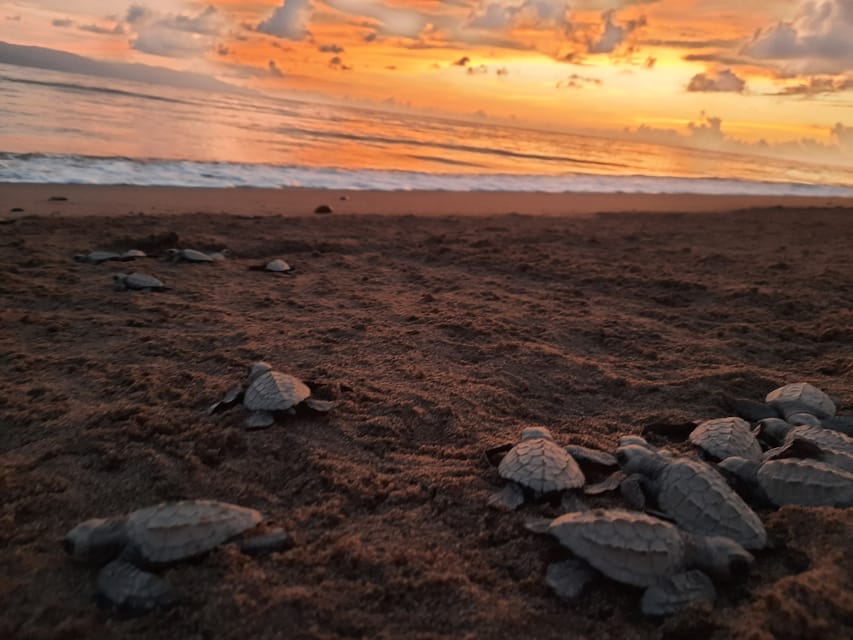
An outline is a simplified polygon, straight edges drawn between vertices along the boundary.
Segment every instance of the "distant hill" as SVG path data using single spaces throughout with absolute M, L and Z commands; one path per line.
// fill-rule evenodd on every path
M 35 46 L 18 45 L 0 41 L 0 63 L 18 66 L 39 68 L 93 76 L 113 78 L 185 88 L 230 92 L 242 92 L 241 88 L 200 73 L 173 70 L 168 68 L 136 63 L 106 62 L 59 50 Z

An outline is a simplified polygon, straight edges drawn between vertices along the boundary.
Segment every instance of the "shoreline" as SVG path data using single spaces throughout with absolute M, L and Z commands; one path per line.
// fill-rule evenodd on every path
M 313 216 L 315 207 L 324 204 L 331 206 L 335 214 L 441 216 L 447 215 L 480 216 L 512 214 L 568 217 L 581 217 L 604 213 L 701 213 L 770 208 L 816 208 L 853 207 L 853 197 L 596 193 L 402 191 L 345 190 L 294 188 L 273 189 L 259 188 L 219 188 L 13 183 L 0 183 L 0 216 L 11 218 L 34 216 L 63 217 L 145 215 L 173 215 L 187 213 L 223 213 L 248 216 Z M 67 198 L 60 201 L 50 199 L 55 197 Z

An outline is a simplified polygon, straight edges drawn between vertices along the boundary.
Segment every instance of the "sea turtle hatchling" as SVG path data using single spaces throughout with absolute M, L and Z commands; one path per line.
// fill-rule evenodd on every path
M 770 392 L 766 397 L 765 402 L 779 411 L 786 420 L 793 423 L 799 414 L 805 413 L 814 416 L 818 419 L 831 417 L 835 415 L 836 409 L 835 403 L 826 393 L 807 382 L 797 382 L 780 387 Z
M 760 460 L 762 453 L 761 446 L 751 430 L 749 423 L 739 417 L 728 417 L 704 421 L 698 425 L 689 435 L 690 442 L 711 458 L 715 460 L 721 460 L 733 456 L 737 456 L 753 460 Z
M 597 509 L 563 515 L 546 524 L 534 523 L 528 528 L 550 534 L 577 557 L 566 565 L 559 564 L 557 568 L 549 567 L 549 585 L 563 598 L 570 599 L 578 595 L 594 573 L 584 571 L 577 558 L 607 577 L 618 582 L 647 589 L 642 602 L 643 613 L 654 616 L 669 615 L 697 600 L 713 601 L 715 594 L 712 583 L 706 574 L 724 580 L 742 578 L 747 575 L 753 562 L 753 556 L 736 542 L 724 537 L 708 537 L 687 533 L 673 524 L 645 514 L 619 509 Z
M 137 510 L 123 516 L 85 521 L 69 531 L 64 540 L 64 548 L 76 560 L 96 564 L 107 563 L 97 577 L 97 597 L 102 604 L 117 608 L 121 613 L 138 614 L 172 605 L 176 600 L 173 590 L 165 580 L 148 570 L 170 565 L 202 555 L 219 545 L 257 526 L 263 517 L 257 510 L 211 500 L 188 500 L 162 504 Z M 276 551 L 286 549 L 290 542 L 287 535 L 279 530 L 272 534 L 246 539 L 248 551 L 256 553 L 265 545 L 264 551 Z
M 174 248 L 168 250 L 166 253 L 166 258 L 173 262 L 179 262 L 179 261 L 195 263 L 210 263 L 216 260 L 206 253 L 192 249 L 178 249 Z
M 618 449 L 616 455 L 624 472 L 637 479 L 645 494 L 653 496 L 659 509 L 687 532 L 708 536 L 724 536 L 733 540 L 747 549 L 762 549 L 767 543 L 766 531 L 760 519 L 727 483 L 724 477 L 712 467 L 704 462 L 686 457 L 668 457 L 640 446 L 630 445 Z
M 168 289 L 164 283 L 155 277 L 143 273 L 136 272 L 129 274 L 125 274 L 121 273 L 113 275 L 114 290 L 129 290 L 163 291 Z
M 243 405 L 251 412 L 243 424 L 248 429 L 262 429 L 271 426 L 275 420 L 275 414 L 283 412 L 294 413 L 296 406 L 304 403 L 308 408 L 318 412 L 327 412 L 333 408 L 335 403 L 312 397 L 310 389 L 304 382 L 292 375 L 276 371 L 267 362 L 255 362 L 249 366 L 248 376 L 245 386 L 234 387 L 228 390 L 220 401 L 216 402 L 209 408 L 208 413 L 212 414 L 230 407 L 242 399 Z
M 822 448 L 840 450 L 853 454 L 853 438 L 841 432 L 817 426 L 805 425 L 795 425 L 779 419 L 767 419 L 759 422 L 756 433 L 759 438 L 775 444 L 786 444 L 796 439 L 809 441 Z
M 567 451 L 555 442 L 549 430 L 544 427 L 527 427 L 521 431 L 520 441 L 507 452 L 498 466 L 498 475 L 508 481 L 504 488 L 490 498 L 489 505 L 495 508 L 512 511 L 522 505 L 527 497 L 540 498 L 550 495 L 557 495 L 575 489 L 583 486 L 586 478 L 577 463 Z
M 99 264 L 109 261 L 130 261 L 139 258 L 143 258 L 147 256 L 143 251 L 136 249 L 132 249 L 121 253 L 97 250 L 82 254 L 77 254 L 72 257 L 77 262 L 92 264 Z
M 294 270 L 292 266 L 282 259 L 274 259 L 262 265 L 254 265 L 249 267 L 249 270 L 260 271 L 266 271 L 276 273 L 290 273 Z
M 758 463 L 738 457 L 733 457 L 719 462 L 719 468 L 745 486 L 749 496 L 761 503 L 768 503 L 778 506 L 788 505 L 849 507 L 853 506 L 853 473 L 827 463 L 808 459 L 789 458 L 768 460 Z

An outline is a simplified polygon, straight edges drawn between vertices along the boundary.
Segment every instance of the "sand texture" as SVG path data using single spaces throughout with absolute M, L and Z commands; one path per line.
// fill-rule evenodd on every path
M 780 384 L 806 379 L 832 394 L 844 414 L 853 411 L 853 209 L 773 209 L 707 214 L 606 214 L 585 217 L 485 216 L 241 216 L 197 213 L 171 216 L 62 217 L 26 216 L 0 228 L 0 636 L 4 638 L 666 638 L 846 638 L 853 635 L 853 509 L 793 508 L 760 512 L 773 542 L 744 584 L 719 586 L 719 602 L 660 622 L 640 616 L 640 591 L 598 579 L 575 604 L 561 603 L 543 582 L 546 564 L 563 556 L 555 542 L 524 530 L 525 519 L 560 514 L 550 504 L 527 506 L 509 515 L 487 508 L 487 500 L 502 484 L 483 450 L 514 440 L 522 424 L 546 424 L 560 441 L 613 449 L 620 434 L 638 433 L 651 422 L 697 421 L 725 415 L 722 393 L 759 399 Z M 110 617 L 92 604 L 96 569 L 72 563 L 59 545 L 63 534 L 79 521 L 182 498 L 214 498 L 257 509 L 296 538 L 292 550 L 253 559 L 228 546 L 164 573 L 183 599 L 175 609 L 127 621 Z M 338 402 L 328 415 L 299 413 L 264 431 L 244 431 L 242 407 L 209 417 L 204 411 L 259 358 L 306 380 L 320 397 Z M 140 248 L 155 254 L 175 246 L 233 251 L 231 259 L 219 264 L 173 264 L 154 258 L 132 263 L 78 264 L 70 256 L 83 250 Z M 164 293 L 113 291 L 111 274 L 127 270 L 150 272 L 172 288 Z M 292 276 L 250 271 L 246 267 L 280 256 L 296 267 Z M 594 506 L 618 506 L 618 495 L 589 498 Z

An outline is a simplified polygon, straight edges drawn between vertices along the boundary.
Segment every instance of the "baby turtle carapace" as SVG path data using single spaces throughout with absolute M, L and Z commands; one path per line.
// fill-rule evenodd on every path
M 701 461 L 683 457 L 667 457 L 640 446 L 631 445 L 617 449 L 617 458 L 626 474 L 639 474 L 639 481 L 644 491 L 654 497 L 660 509 L 683 529 L 691 533 L 707 536 L 724 536 L 749 549 L 762 549 L 766 544 L 767 538 L 765 529 L 760 519 L 752 510 L 730 487 L 723 476 L 711 466 Z
M 643 598 L 643 612 L 649 615 L 667 615 L 696 600 L 713 600 L 715 595 L 712 584 L 704 573 L 723 580 L 745 577 L 753 561 L 751 554 L 734 541 L 724 537 L 705 537 L 684 532 L 672 524 L 645 514 L 618 509 L 596 510 L 565 514 L 552 521 L 545 530 L 575 555 L 606 576 L 618 582 L 654 590 Z M 575 581 L 590 578 L 579 571 L 552 572 L 553 579 L 549 583 L 559 595 L 575 596 L 584 588 Z
M 271 426 L 274 422 L 275 414 L 283 412 L 293 413 L 296 406 L 303 403 L 309 408 L 318 412 L 327 412 L 333 408 L 333 403 L 312 397 L 310 388 L 294 376 L 273 370 L 271 365 L 265 362 L 257 362 L 250 365 L 248 377 L 245 387 L 235 387 L 226 392 L 222 400 L 211 406 L 209 410 L 211 414 L 234 405 L 242 398 L 243 405 L 251 412 L 245 422 L 246 429 L 259 429 Z
M 114 290 L 129 290 L 163 291 L 169 288 L 163 282 L 156 278 L 147 274 L 135 272 L 130 274 L 113 274 Z
M 557 445 L 548 429 L 543 427 L 529 427 L 522 430 L 520 442 L 510 449 L 498 465 L 498 474 L 508 482 L 502 491 L 491 497 L 489 505 L 499 509 L 512 510 L 524 503 L 525 497 L 538 498 L 551 494 L 556 494 L 584 486 L 585 478 L 577 463 L 564 448 Z
M 175 248 L 167 250 L 166 257 L 169 261 L 176 262 L 209 263 L 215 261 L 214 258 L 206 253 L 192 249 L 173 249 Z
M 274 259 L 262 265 L 254 265 L 249 267 L 249 270 L 262 271 L 267 271 L 277 273 L 290 273 L 294 270 L 292 266 L 282 259 Z
M 189 500 L 162 504 L 137 510 L 124 516 L 87 520 L 70 530 L 64 540 L 65 549 L 76 560 L 99 564 L 109 562 L 98 576 L 98 596 L 101 602 L 128 614 L 143 613 L 155 608 L 170 606 L 176 599 L 168 583 L 146 569 L 165 566 L 196 557 L 258 525 L 263 518 L 258 511 L 226 503 L 208 500 Z
M 734 457 L 722 461 L 719 466 L 746 486 L 749 493 L 760 502 L 770 503 L 779 506 L 790 504 L 813 506 L 853 507 L 853 474 L 833 465 L 813 460 L 792 458 L 776 459 L 758 463 L 740 458 Z
M 721 460 L 729 457 L 736 456 L 757 461 L 761 459 L 762 452 L 760 444 L 752 433 L 749 423 L 739 417 L 728 417 L 705 421 L 696 427 L 689 435 L 690 442 L 701 449 L 708 456 L 716 460 Z
M 836 411 L 835 404 L 829 396 L 817 387 L 805 382 L 800 382 L 783 386 L 772 391 L 766 397 L 766 403 L 776 409 L 790 422 L 796 422 L 798 414 L 809 414 L 819 419 L 833 417 Z

